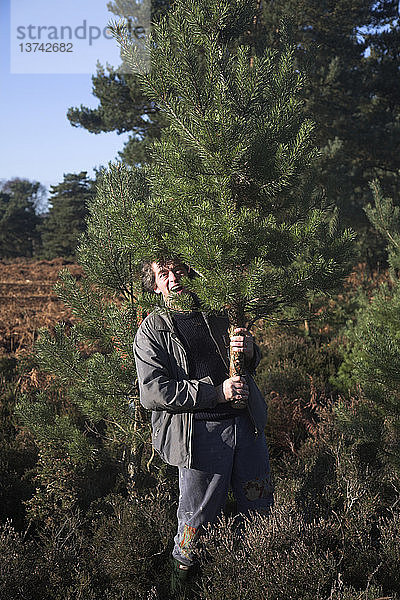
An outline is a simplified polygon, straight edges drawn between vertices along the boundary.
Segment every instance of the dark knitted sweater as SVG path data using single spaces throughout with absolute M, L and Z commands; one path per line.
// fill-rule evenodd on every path
M 184 346 L 188 360 L 188 369 L 190 379 L 201 379 L 207 376 L 211 378 L 215 386 L 220 385 L 223 381 L 229 377 L 227 366 L 220 355 L 217 347 L 211 336 L 206 323 L 201 312 L 195 312 L 187 313 L 173 312 L 173 321 L 179 338 Z M 217 420 L 235 417 L 246 409 L 240 410 L 231 407 L 229 403 L 220 403 L 215 408 L 204 411 L 198 411 L 194 413 L 194 418 L 202 420 Z

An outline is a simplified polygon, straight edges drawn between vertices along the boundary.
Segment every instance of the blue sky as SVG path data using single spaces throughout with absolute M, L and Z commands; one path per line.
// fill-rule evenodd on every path
M 10 17 L 21 19 L 25 8 L 34 8 L 35 23 L 46 23 L 48 18 L 45 12 L 46 6 L 62 7 L 64 13 L 67 5 L 71 8 L 76 0 L 58 3 L 53 0 L 0 0 L 0 21 L 1 25 L 0 48 L 0 118 L 1 148 L 0 179 L 19 177 L 39 181 L 47 187 L 62 181 L 64 173 L 86 171 L 92 176 L 94 168 L 114 160 L 127 138 L 127 134 L 118 136 L 114 133 L 91 134 L 84 129 L 72 127 L 66 117 L 68 107 L 83 105 L 93 107 L 98 106 L 98 101 L 91 93 L 92 86 L 91 75 L 95 70 L 94 42 L 89 50 L 92 54 L 79 63 L 86 72 L 78 74 L 60 73 L 50 74 L 12 73 L 10 66 L 10 44 L 17 53 L 17 44 L 27 42 L 27 36 L 21 41 L 15 39 L 15 28 L 10 32 Z M 112 15 L 106 11 L 106 0 L 80 0 L 81 12 L 88 24 L 107 21 Z M 114 66 L 118 65 L 118 50 L 115 40 L 104 41 L 99 57 L 103 63 L 107 60 Z M 28 58 L 44 61 L 47 57 L 42 53 L 36 56 L 24 54 L 25 70 L 43 70 L 43 65 L 31 68 Z M 69 24 L 74 16 L 70 14 L 63 14 L 61 23 Z M 60 60 L 70 57 L 58 55 Z M 58 58 L 51 54 L 53 60 Z M 24 14 L 30 15 L 27 9 Z M 60 70 L 66 67 L 61 65 Z

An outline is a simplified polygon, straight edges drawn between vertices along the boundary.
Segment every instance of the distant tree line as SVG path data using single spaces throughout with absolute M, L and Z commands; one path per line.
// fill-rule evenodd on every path
M 85 231 L 85 220 L 87 213 L 87 204 L 94 194 L 95 181 L 89 178 L 86 171 L 75 174 L 71 173 L 65 174 L 62 182 L 50 187 L 50 196 L 47 204 L 45 199 L 46 195 L 44 186 L 37 182 L 16 178 L 3 182 L 0 188 L 0 258 L 27 257 L 44 258 L 49 259 L 61 256 L 68 258 L 74 258 L 80 235 Z

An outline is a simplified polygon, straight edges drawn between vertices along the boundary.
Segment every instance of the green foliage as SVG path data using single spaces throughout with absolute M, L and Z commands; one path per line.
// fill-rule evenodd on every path
M 386 467 L 390 469 L 394 466 L 398 473 L 400 465 L 399 443 L 400 427 L 399 367 L 400 363 L 399 327 L 400 303 L 400 284 L 397 267 L 399 259 L 398 209 L 393 204 L 391 200 L 383 197 L 378 183 L 374 182 L 372 186 L 375 202 L 375 207 L 368 206 L 367 212 L 371 220 L 389 241 L 389 261 L 391 268 L 391 282 L 381 285 L 369 304 L 359 311 L 356 324 L 349 328 L 348 335 L 350 342 L 342 369 L 339 373 L 344 380 L 347 373 L 351 373 L 350 383 L 357 383 L 361 385 L 360 398 L 354 407 L 339 406 L 338 412 L 343 428 L 351 433 L 363 444 L 371 444 L 375 446 L 377 455 Z
M 65 174 L 63 182 L 55 186 L 51 186 L 50 209 L 40 228 L 42 239 L 42 253 L 45 258 L 52 258 L 60 256 L 67 257 L 74 257 L 80 235 L 85 229 L 85 218 L 87 214 L 87 204 L 93 195 L 93 182 L 87 176 L 85 171 L 78 174 Z
M 382 191 L 381 186 L 377 179 L 370 183 L 374 199 L 374 207 L 370 203 L 366 206 L 365 211 L 369 219 L 378 232 L 384 237 L 388 245 L 387 249 L 388 253 L 388 261 L 391 269 L 393 279 L 396 279 L 396 274 L 398 274 L 400 267 L 400 207 L 394 205 L 393 200 L 388 197 L 384 197 Z
M 70 108 L 67 113 L 67 117 L 73 127 L 83 127 L 91 133 L 97 134 L 102 132 L 115 131 L 120 134 L 129 132 L 129 139 L 120 155 L 126 164 L 137 165 L 146 162 L 149 158 L 146 146 L 148 140 L 159 136 L 163 120 L 155 106 L 143 95 L 135 75 L 122 74 L 108 65 L 106 68 L 99 66 L 96 73 L 92 78 L 93 85 L 92 93 L 100 102 L 100 106 L 94 109 L 82 106 Z
M 137 278 L 138 264 L 142 258 L 140 251 L 131 244 L 130 237 L 131 230 L 140 227 L 137 219 L 145 208 L 149 195 L 148 184 L 144 174 L 140 169 L 126 170 L 118 163 L 110 166 L 109 171 L 102 171 L 98 183 L 96 196 L 89 205 L 89 214 L 86 234 L 82 236 L 78 254 L 80 262 L 84 268 L 90 280 L 106 289 L 123 296 L 131 302 L 135 301 L 140 290 L 135 282 Z M 152 222 L 143 222 L 145 230 L 151 230 Z
M 256 597 L 286 598 L 314 596 L 323 600 L 375 600 L 380 597 L 399 598 L 398 559 L 399 516 L 397 512 L 399 483 L 397 474 L 385 467 L 373 444 L 359 444 L 353 432 L 345 436 L 339 434 L 329 404 L 293 423 L 298 428 L 286 444 L 282 444 L 284 431 L 270 431 L 277 503 L 272 522 L 260 517 L 248 522 L 241 543 L 230 527 L 215 527 L 205 541 L 206 555 L 202 576 L 182 597 L 189 599 Z M 119 447 L 110 452 L 99 437 L 93 461 L 73 454 L 73 433 L 70 424 L 81 423 L 74 403 L 64 397 L 63 385 L 68 389 L 72 382 L 66 376 L 62 387 L 56 378 L 51 403 L 49 387 L 43 403 L 53 408 L 50 417 L 37 410 L 36 428 L 51 424 L 47 431 L 35 434 L 40 448 L 35 494 L 27 507 L 36 524 L 34 544 L 9 533 L 2 554 L 4 596 L 14 598 L 17 576 L 29 590 L 26 595 L 29 600 L 77 598 L 120 600 L 124 598 L 168 598 L 169 558 L 175 521 L 176 501 L 175 479 L 168 472 L 152 469 L 160 483 L 149 493 L 155 482 L 133 480 L 134 485 L 128 486 L 126 472 L 121 473 L 113 460 Z M 323 405 L 329 390 L 326 378 L 335 363 L 335 349 L 326 357 L 324 349 L 318 345 L 318 328 L 324 321 L 319 324 L 311 322 L 309 336 L 270 330 L 262 333 L 264 360 L 260 375 L 266 390 L 276 389 L 289 400 L 288 409 L 298 406 L 293 400 L 304 399 L 303 407 L 311 400 Z M 85 293 L 74 281 L 69 292 L 68 276 L 64 297 L 74 298 L 75 314 L 79 319 L 75 327 L 84 327 L 86 309 Z M 83 335 L 107 348 L 108 335 L 94 335 L 95 323 L 88 318 L 89 327 Z M 279 414 L 280 404 L 271 408 L 276 423 L 291 412 Z M 55 428 L 54 439 L 50 444 L 44 438 Z M 314 375 L 315 389 L 311 388 L 307 373 Z M 101 324 L 99 309 L 94 302 L 93 311 Z M 62 417 L 64 430 L 54 416 L 58 414 Z M 292 439 L 295 443 L 295 455 L 289 445 Z M 321 338 L 329 343 L 326 332 Z M 97 331 L 105 332 L 104 324 Z M 353 399 L 353 411 L 358 410 Z
M 25 509 L 23 503 L 32 495 L 33 489 L 31 478 L 29 473 L 36 461 L 36 451 L 32 444 L 21 433 L 16 426 L 14 416 L 15 399 L 18 386 L 19 374 L 17 370 L 17 362 L 15 357 L 4 357 L 0 358 L 0 522 L 4 523 L 8 519 L 12 519 L 13 526 L 21 530 L 24 526 Z
M 315 139 L 321 153 L 318 169 L 318 179 L 325 189 L 328 202 L 338 204 L 346 223 L 359 232 L 357 245 L 363 262 L 367 260 L 371 268 L 384 259 L 382 242 L 369 224 L 362 210 L 368 202 L 368 182 L 378 176 L 391 196 L 396 197 L 399 191 L 397 155 L 399 96 L 399 56 L 397 51 L 400 31 L 397 3 L 391 0 L 339 2 L 332 0 L 321 3 L 314 0 L 283 0 L 279 2 L 260 2 L 261 10 L 255 23 L 243 37 L 259 56 L 265 47 L 282 48 L 282 20 L 290 21 L 298 68 L 309 75 L 299 95 L 304 101 L 305 114 L 316 122 Z M 101 68 L 93 78 L 93 94 L 99 101 L 99 108 L 91 109 L 84 107 L 70 109 L 69 117 L 73 125 L 81 126 L 94 133 L 105 131 L 131 132 L 129 140 L 121 154 L 127 164 L 149 163 L 150 158 L 145 146 L 158 138 L 165 122 L 155 103 L 143 93 L 136 74 L 120 75 L 114 70 L 105 71 Z M 158 22 L 159 14 L 169 9 L 169 2 L 152 2 L 152 19 Z M 123 16 L 123 2 L 118 2 L 111 10 L 117 15 Z
M 350 339 L 352 343 L 348 348 L 344 363 L 339 372 L 343 380 L 346 373 L 349 384 L 361 384 L 363 391 L 353 413 L 344 406 L 339 408 L 339 415 L 346 430 L 350 429 L 362 443 L 371 442 L 379 449 L 385 462 L 394 463 L 399 467 L 400 456 L 398 450 L 399 414 L 399 400 L 398 371 L 395 366 L 399 364 L 398 322 L 399 294 L 399 285 L 397 281 L 391 291 L 387 286 L 381 288 L 372 301 L 365 309 L 359 312 L 357 322 L 350 332 Z
M 53 189 L 52 208 L 46 225 L 48 238 L 44 235 L 49 253 L 55 254 L 50 247 L 56 242 L 75 250 L 79 230 L 83 229 L 83 214 L 87 212 L 86 232 L 80 236 L 79 257 L 87 275 L 78 283 L 67 271 L 61 273 L 56 289 L 58 295 L 72 311 L 73 323 L 59 323 L 50 331 L 40 331 L 33 350 L 33 359 L 38 381 L 19 400 L 16 410 L 19 422 L 32 437 L 39 452 L 34 479 L 36 491 L 27 503 L 28 516 L 35 525 L 45 524 L 46 530 L 60 526 L 68 513 L 87 512 L 93 502 L 111 492 L 136 493 L 155 484 L 151 469 L 154 459 L 151 448 L 149 415 L 140 406 L 136 385 L 133 352 L 133 341 L 143 311 L 137 302 L 140 291 L 137 284 L 138 256 L 131 250 L 127 233 L 135 223 L 135 212 L 139 206 L 138 198 L 146 202 L 149 186 L 139 170 L 136 177 L 120 179 L 122 171 L 115 167 L 115 178 L 106 173 L 98 177 L 98 195 L 93 198 L 92 185 L 85 173 L 65 175 L 65 181 Z M 74 213 L 76 221 L 63 221 L 69 211 Z M 55 223 L 66 230 L 62 236 Z
M 44 187 L 38 182 L 31 182 L 25 179 L 16 178 L 3 183 L 0 190 L 0 257 L 16 257 L 21 256 L 32 257 L 39 247 L 39 234 L 38 227 L 40 220 L 35 208 L 40 206 L 44 193 Z
M 398 20 L 398 8 L 395 2 L 383 0 L 378 2 L 359 0 L 340 2 L 333 0 L 321 3 L 310 0 L 285 0 L 279 3 L 269 2 L 262 3 L 263 14 L 259 26 L 259 38 L 267 44 L 279 44 L 280 19 L 290 18 L 299 64 L 306 64 L 308 76 L 303 93 L 306 113 L 317 123 L 316 133 L 318 145 L 321 149 L 320 180 L 325 187 L 328 199 L 337 202 L 346 221 L 360 233 L 359 242 L 363 260 L 369 259 L 374 266 L 377 260 L 382 260 L 382 244 L 365 217 L 362 209 L 368 202 L 368 182 L 375 177 L 382 179 L 385 187 L 395 198 L 398 193 L 397 139 L 398 135 L 399 83 L 398 78 L 399 58 L 397 50 L 400 28 Z
M 30 517 L 36 520 L 51 519 L 58 521 L 69 510 L 76 507 L 87 508 L 92 500 L 114 489 L 120 479 L 122 487 L 134 484 L 142 469 L 142 461 L 148 461 L 150 447 L 148 417 L 140 407 L 134 381 L 133 339 L 137 326 L 136 311 L 129 302 L 122 303 L 115 298 L 102 294 L 84 279 L 80 285 L 66 270 L 61 276 L 57 288 L 60 295 L 72 309 L 77 321 L 71 328 L 62 323 L 56 325 L 53 332 L 42 331 L 35 345 L 34 358 L 37 367 L 49 376 L 45 388 L 21 397 L 16 410 L 20 420 L 32 435 L 40 451 L 36 475 L 37 493 L 29 503 Z
M 314 162 L 317 154 L 312 137 L 313 125 L 304 115 L 299 94 L 304 82 L 295 64 L 294 47 L 287 47 L 281 53 L 267 48 L 261 56 L 254 56 L 249 46 L 236 44 L 252 26 L 254 5 L 249 1 L 214 6 L 203 2 L 177 3 L 168 18 L 153 27 L 151 47 L 151 72 L 139 76 L 146 94 L 161 107 L 168 122 L 161 139 L 152 146 L 152 168 L 147 171 L 152 193 L 147 204 L 141 203 L 130 233 L 130 245 L 147 258 L 178 255 L 202 276 L 187 282 L 187 288 L 197 294 L 206 310 L 228 309 L 234 323 L 244 323 L 244 313 L 255 319 L 276 314 L 280 308 L 303 300 L 308 291 L 329 289 L 337 285 L 348 269 L 353 237 L 349 230 L 341 234 L 337 229 L 335 216 L 303 177 Z M 121 44 L 124 61 L 135 67 L 135 53 L 124 25 L 115 25 L 113 32 Z

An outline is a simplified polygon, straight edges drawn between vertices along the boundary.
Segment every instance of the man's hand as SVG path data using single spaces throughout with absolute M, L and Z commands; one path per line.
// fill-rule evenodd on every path
M 229 402 L 235 400 L 242 400 L 247 402 L 249 394 L 249 389 L 245 378 L 240 376 L 234 376 L 226 380 L 216 388 L 218 397 L 218 403 Z
M 249 363 L 252 359 L 254 354 L 253 337 L 250 333 L 246 328 L 237 328 L 233 331 L 235 335 L 231 337 L 230 346 L 231 351 L 244 352 L 245 360 Z

